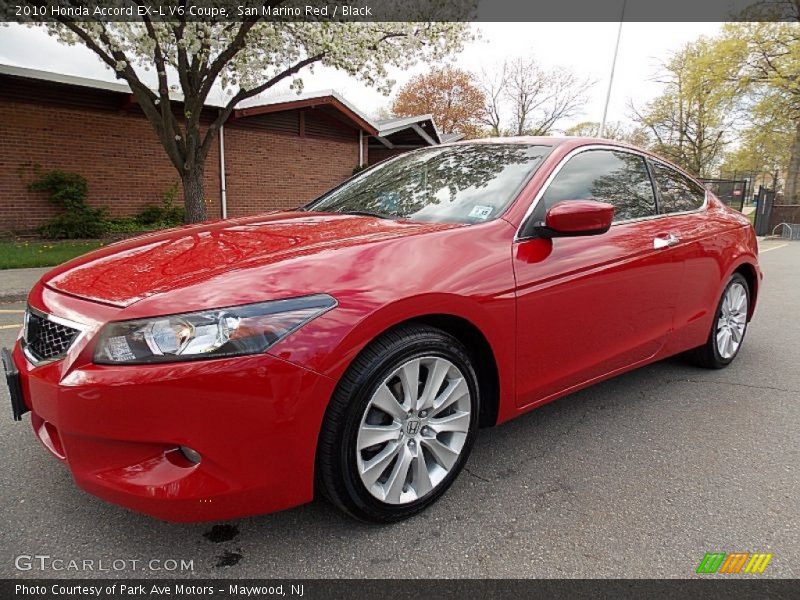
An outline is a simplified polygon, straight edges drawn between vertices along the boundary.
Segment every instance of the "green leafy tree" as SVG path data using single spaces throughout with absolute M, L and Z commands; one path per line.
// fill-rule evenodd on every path
M 785 175 L 785 171 L 790 159 L 790 151 L 795 133 L 795 125 L 789 115 L 782 111 L 782 99 L 771 94 L 762 98 L 747 109 L 747 126 L 740 130 L 738 136 L 738 146 L 727 154 L 720 169 L 721 176 L 732 177 L 747 176 L 774 189 L 781 189 L 781 175 Z
M 736 85 L 729 71 L 736 68 L 729 64 L 726 71 L 717 62 L 717 45 L 711 40 L 703 38 L 695 42 L 687 44 L 670 58 L 663 67 L 663 74 L 660 80 L 665 90 L 641 110 L 631 104 L 634 120 L 647 131 L 649 147 L 692 172 L 702 176 L 709 176 L 720 163 L 726 146 L 731 141 L 730 132 L 735 121 Z
M 746 94 L 769 98 L 769 114 L 778 115 L 778 129 L 782 132 L 788 119 L 791 132 L 787 158 L 775 145 L 786 139 L 785 134 L 772 140 L 761 139 L 760 152 L 772 147 L 770 160 L 784 160 L 786 172 L 785 197 L 788 203 L 800 203 L 800 22 L 800 3 L 796 2 L 763 3 L 759 10 L 784 10 L 794 22 L 764 22 L 732 23 L 725 25 L 718 52 L 738 67 L 737 78 Z

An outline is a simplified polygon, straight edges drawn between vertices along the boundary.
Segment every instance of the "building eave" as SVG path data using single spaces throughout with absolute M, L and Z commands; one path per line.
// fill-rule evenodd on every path
M 256 104 L 250 103 L 235 109 L 232 117 L 237 119 L 264 114 L 306 108 L 314 108 L 320 106 L 328 106 L 336 110 L 345 116 L 360 129 L 372 136 L 379 134 L 378 129 L 369 119 L 333 90 L 327 90 L 313 95 L 266 100 Z

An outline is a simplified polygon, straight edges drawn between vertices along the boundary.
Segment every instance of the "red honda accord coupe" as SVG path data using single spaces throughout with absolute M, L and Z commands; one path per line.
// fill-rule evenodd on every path
M 79 486 L 103 499 L 164 519 L 182 521 L 216 520 L 289 508 L 310 501 L 318 491 L 347 513 L 365 521 L 388 522 L 411 516 L 440 498 L 462 469 L 480 428 L 495 425 L 588 385 L 678 353 L 688 352 L 701 367 L 721 368 L 733 361 L 740 349 L 761 282 L 754 231 L 745 217 L 725 206 L 692 177 L 651 153 L 613 142 L 588 139 L 516 138 L 451 144 L 407 153 L 372 167 L 300 209 L 173 229 L 114 244 L 49 271 L 30 293 L 24 329 L 12 353 L 3 351 L 15 418 L 30 410 L 33 430 L 47 449 L 68 466 Z

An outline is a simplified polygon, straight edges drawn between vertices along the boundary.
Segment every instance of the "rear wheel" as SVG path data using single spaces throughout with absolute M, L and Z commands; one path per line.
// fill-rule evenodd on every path
M 740 273 L 735 273 L 729 281 L 720 299 L 706 344 L 692 351 L 691 357 L 695 363 L 702 367 L 719 369 L 725 367 L 732 362 L 740 350 L 747 329 L 747 318 L 750 302 L 750 291 L 746 280 Z
M 359 519 L 376 522 L 392 522 L 411 516 L 437 500 L 453 482 L 467 459 L 478 430 L 479 394 L 477 379 L 467 351 L 459 341 L 439 329 L 421 325 L 404 327 L 384 335 L 364 350 L 342 379 L 330 403 L 320 437 L 317 464 L 318 483 L 322 491 L 335 505 Z

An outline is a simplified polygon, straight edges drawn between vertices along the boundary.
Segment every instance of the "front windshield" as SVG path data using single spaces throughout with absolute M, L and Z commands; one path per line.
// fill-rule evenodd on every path
M 544 145 L 476 143 L 441 147 L 412 152 L 379 164 L 306 206 L 306 210 L 321 212 L 358 213 L 423 221 L 473 223 L 483 222 L 499 216 L 552 148 Z

